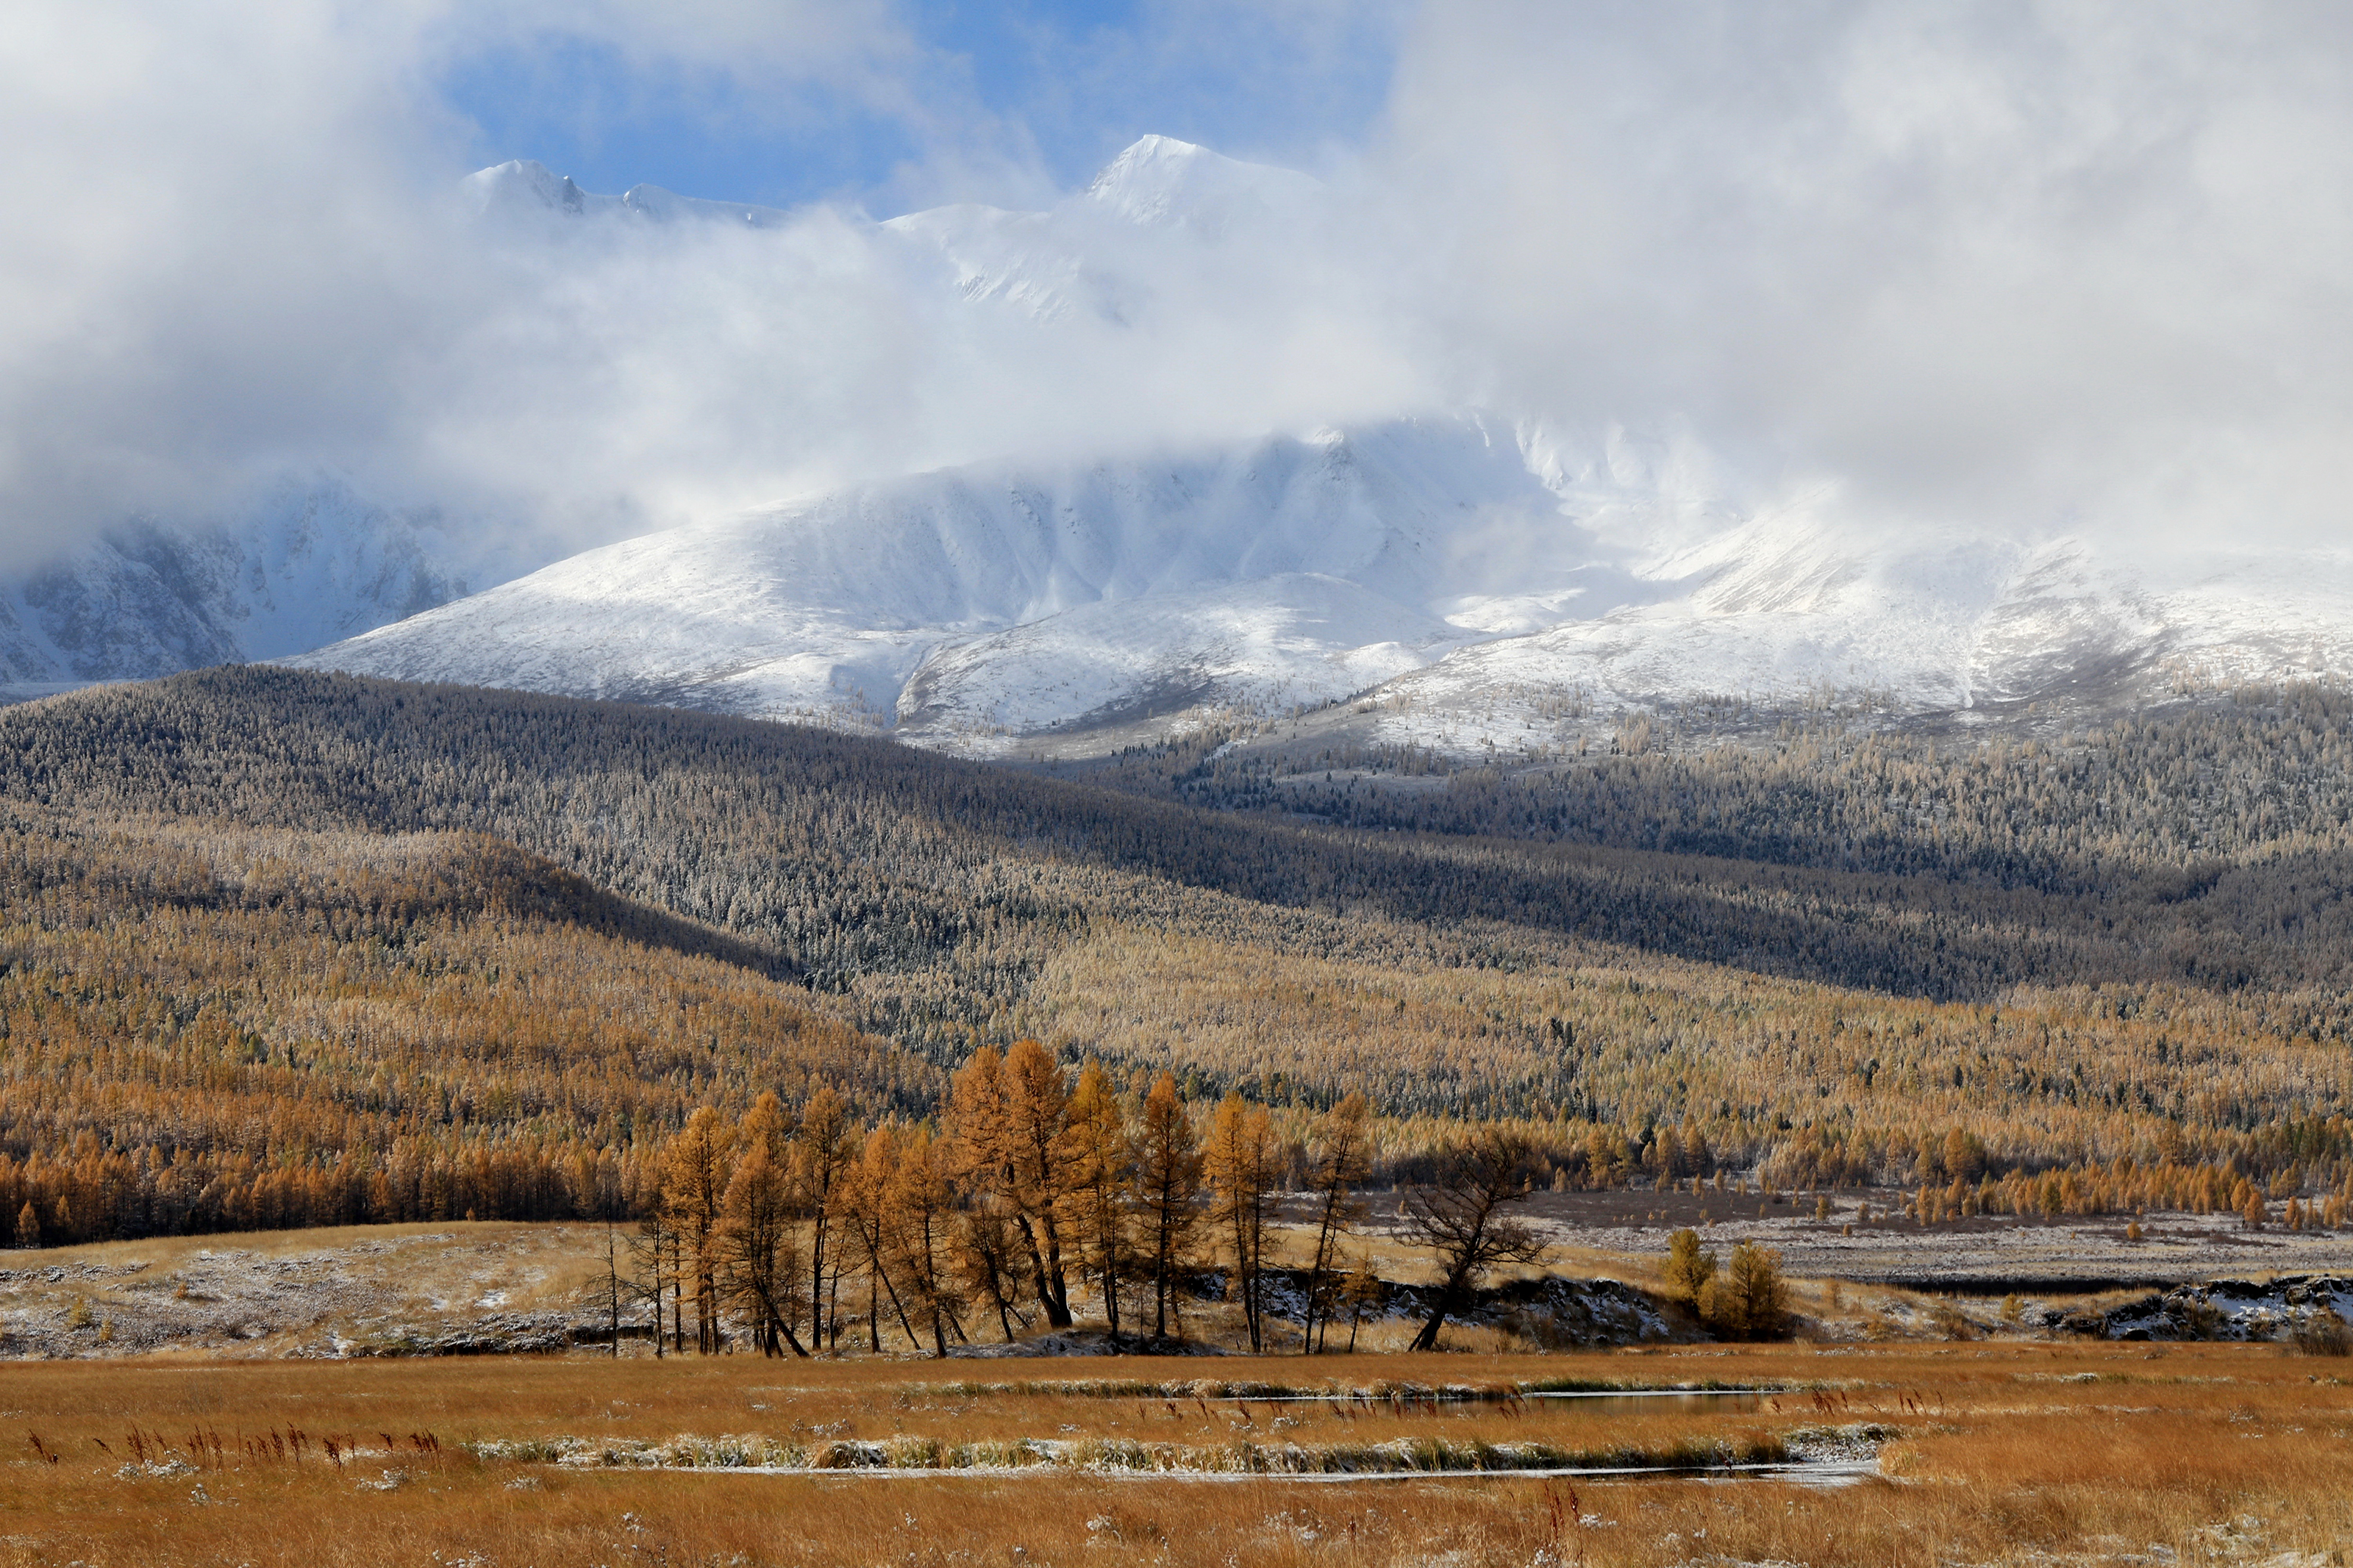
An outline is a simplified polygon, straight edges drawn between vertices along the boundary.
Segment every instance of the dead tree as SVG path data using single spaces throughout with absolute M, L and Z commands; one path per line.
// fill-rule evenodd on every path
M 1461 1308 L 1483 1274 L 1498 1265 L 1532 1263 L 1541 1257 L 1547 1244 L 1525 1220 L 1506 1211 L 1528 1196 L 1529 1150 L 1523 1137 L 1492 1127 L 1473 1133 L 1445 1151 L 1432 1182 L 1408 1196 L 1399 1230 L 1407 1239 L 1432 1248 L 1443 1276 L 1431 1315 L 1409 1347 L 1418 1351 L 1435 1350 L 1444 1321 Z

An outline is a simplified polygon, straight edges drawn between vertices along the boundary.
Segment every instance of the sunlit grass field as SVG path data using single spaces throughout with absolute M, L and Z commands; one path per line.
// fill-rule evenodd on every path
M 0 1365 L 0 1561 L 28 1563 L 491 1564 L 1164 1562 L 1173 1563 L 1941 1563 L 2042 1561 L 2331 1563 L 2353 1538 L 2353 1397 L 2341 1362 L 2246 1346 L 2094 1346 L 2008 1342 L 1839 1347 L 1699 1347 L 1613 1353 L 925 1363 L 565 1357 L 311 1363 L 143 1360 Z M 1451 1454 L 1529 1447 L 1595 1456 L 1746 1449 L 1858 1428 L 1880 1433 L 1880 1474 L 1834 1487 L 1732 1477 L 1314 1479 L 1203 1471 L 1181 1476 L 1048 1462 L 923 1471 L 923 1453 L 1010 1456 L 1022 1445 L 1150 1445 L 1195 1457 L 1434 1444 Z M 1387 1397 L 1397 1386 L 1520 1387 L 1577 1381 L 1643 1386 L 1701 1383 L 1772 1387 L 1764 1398 L 1701 1409 L 1501 1398 L 1441 1402 Z M 765 1444 L 810 1456 L 860 1444 L 918 1458 L 914 1472 L 763 1473 L 674 1462 Z M 1271 1398 L 1274 1389 L 1382 1394 L 1345 1401 Z M 671 1454 L 665 1468 L 602 1463 L 597 1455 Z

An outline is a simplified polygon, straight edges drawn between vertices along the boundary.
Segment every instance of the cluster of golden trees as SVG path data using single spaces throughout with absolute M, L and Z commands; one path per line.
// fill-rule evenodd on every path
M 888 1340 L 939 1355 L 992 1326 L 1008 1342 L 1029 1325 L 1071 1326 L 1075 1300 L 1091 1292 L 1110 1332 L 1151 1335 L 1182 1334 L 1182 1302 L 1201 1269 L 1219 1267 L 1255 1349 L 1265 1345 L 1267 1240 L 1284 1163 L 1266 1110 L 1230 1094 L 1200 1128 L 1166 1072 L 1130 1103 L 1097 1061 L 1071 1075 L 1039 1041 L 1023 1038 L 1004 1053 L 983 1047 L 956 1073 L 943 1130 L 894 1118 L 862 1126 L 839 1095 L 821 1086 L 795 1110 L 765 1093 L 736 1122 L 704 1106 L 653 1157 L 659 1179 L 638 1232 L 608 1253 L 607 1289 L 617 1352 L 625 1301 L 652 1306 L 659 1349 L 716 1351 L 733 1321 L 767 1354 L 839 1348 L 845 1331 L 879 1352 Z M 1369 1110 L 1354 1096 L 1323 1117 L 1309 1152 L 1314 1239 L 1300 1287 L 1304 1349 L 1324 1344 L 1347 1275 L 1342 1249 L 1360 1215 Z
M 2067 1166 L 1980 1176 L 1973 1183 L 1957 1174 L 1943 1186 L 1922 1185 L 1902 1205 L 1902 1211 L 1923 1224 L 1972 1214 L 2049 1217 L 2166 1211 L 2234 1215 L 2257 1227 L 2272 1221 L 2274 1205 L 2283 1205 L 2276 1220 L 2291 1229 L 2342 1227 L 2353 1208 L 2353 1172 L 2319 1181 L 2301 1164 L 2289 1163 L 2264 1183 L 2228 1164 L 2205 1162 L 2185 1164 L 2168 1160 L 2147 1164 L 2124 1158 L 2107 1164 L 2074 1163 Z
M 1734 1339 L 1767 1340 L 1780 1337 L 1788 1324 L 1788 1303 L 1779 1252 L 1751 1243 L 1738 1243 L 1723 1268 L 1715 1252 L 1703 1248 L 1696 1230 L 1683 1228 L 1672 1233 L 1663 1275 L 1669 1296 L 1683 1302 L 1719 1334 Z

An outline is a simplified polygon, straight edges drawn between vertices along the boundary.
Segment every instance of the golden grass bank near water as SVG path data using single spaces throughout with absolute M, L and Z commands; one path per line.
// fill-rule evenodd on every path
M 2328 1563 L 2353 1559 L 2353 1396 L 2338 1362 L 2246 1346 L 2083 1346 L 2010 1342 L 1722 1349 L 1562 1355 L 1074 1360 L 1029 1363 L 786 1363 L 741 1356 L 657 1362 L 574 1356 L 303 1364 L 144 1360 L 0 1366 L 0 1563 L 497 1564 L 1057 1563 L 1460 1564 L 1621 1563 Z M 1514 1456 L 1707 1466 L 1778 1455 L 1801 1461 L 1794 1469 L 1535 1477 Z M 1545 1389 L 1676 1386 L 1765 1388 L 1757 1397 L 1642 1401 L 1527 1397 Z M 1350 1475 L 1300 1456 L 1373 1467 Z

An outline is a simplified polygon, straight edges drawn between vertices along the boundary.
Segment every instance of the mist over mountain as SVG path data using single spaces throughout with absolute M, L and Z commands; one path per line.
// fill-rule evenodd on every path
M 143 514 L 17 574 L 0 595 L 0 675 L 26 689 L 250 659 L 887 729 L 911 742 L 992 755 L 1051 742 L 1083 753 L 1212 716 L 1261 721 L 1351 702 L 1350 739 L 1469 754 L 1551 755 L 1621 713 L 1728 701 L 1768 713 L 1835 697 L 1895 718 L 1999 719 L 2041 709 L 2133 707 L 2189 683 L 2353 674 L 2353 552 L 2313 530 L 2120 530 L 2113 514 L 1979 507 L 1978 521 L 1926 521 L 1873 476 L 1808 478 L 1729 426 L 1574 418 L 1504 378 L 1444 386 L 1409 363 L 1412 326 L 1383 310 L 1419 282 L 1332 259 L 1379 226 L 1365 191 L 1149 135 L 1044 210 L 955 204 L 884 220 L 685 197 L 648 184 L 604 195 L 525 160 L 465 179 L 453 215 L 483 276 L 539 291 L 539 315 L 480 322 L 441 452 L 521 474 L 547 454 L 517 432 L 615 432 L 581 468 L 648 479 L 595 522 L 550 523 L 543 495 L 539 526 L 454 538 L 435 504 L 377 505 L 354 479 L 278 480 L 259 500 L 197 522 Z M 635 314 L 617 327 L 587 312 L 625 297 Z
M 1862 527 L 1831 485 L 1776 498 L 1683 431 L 1650 438 L 1614 426 L 1576 437 L 1524 414 L 1459 407 L 1243 439 L 1175 441 L 971 464 L 825 490 L 612 544 L 292 661 L 311 668 L 669 703 L 743 715 L 887 727 L 904 739 L 989 755 L 1048 737 L 1083 751 L 1209 713 L 1259 720 L 1358 699 L 1364 739 L 1468 752 L 1547 752 L 1616 713 L 1729 699 L 1774 710 L 1841 693 L 1895 715 L 1997 717 L 2043 703 L 2098 708 L 2141 702 L 2185 680 L 2272 679 L 2353 672 L 2353 555 L 2330 548 L 2138 549 L 2062 531 Z M 1047 213 L 951 206 L 876 225 L 888 264 L 970 311 L 1124 332 L 1148 331 L 1170 247 L 1197 262 L 1247 233 L 1323 223 L 1334 195 L 1316 181 L 1154 136 L 1123 153 L 1083 193 Z M 596 196 L 533 164 L 487 169 L 469 184 L 486 219 L 533 233 L 770 229 L 787 215 L 681 199 L 646 187 Z
M 468 587 L 433 517 L 398 516 L 364 500 L 344 484 L 324 479 L 306 485 L 290 479 L 276 487 L 242 517 L 187 522 L 136 519 L 107 531 L 59 560 L 0 583 L 0 689 L 20 696 L 95 681 L 142 679 L 214 664 L 254 661 L 298 652 L 434 606 L 464 595 Z

